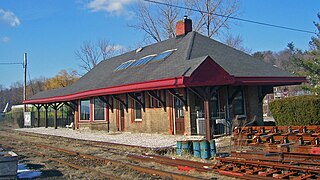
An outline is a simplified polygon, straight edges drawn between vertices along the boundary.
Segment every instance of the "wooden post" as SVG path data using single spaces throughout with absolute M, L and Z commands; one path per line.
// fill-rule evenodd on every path
M 54 108 L 54 112 L 55 110 L 54 115 L 54 128 L 57 129 L 57 108 Z
M 37 112 L 37 127 L 40 127 L 40 110 L 42 106 L 41 104 L 38 105 L 34 104 L 35 108 L 36 106 Z
M 209 142 L 212 138 L 211 134 L 210 121 L 210 112 L 209 103 L 209 99 L 206 98 L 204 101 L 204 111 L 205 115 L 206 131 L 206 138 Z
M 50 106 L 54 109 L 54 128 L 57 129 L 57 117 L 58 119 L 57 115 L 58 117 L 57 113 L 58 109 L 63 106 L 59 106 L 63 104 L 59 103 L 54 103 Z
M 48 128 L 48 109 L 49 105 L 47 104 L 44 105 L 45 111 L 45 128 Z
M 75 106 L 74 115 L 74 125 L 73 127 L 74 131 L 75 129 L 79 129 L 79 123 L 78 125 L 79 118 L 79 114 L 78 105 Z
M 37 127 L 40 127 L 40 113 L 41 105 L 39 109 L 37 106 L 37 114 L 38 112 L 37 117 L 38 115 Z

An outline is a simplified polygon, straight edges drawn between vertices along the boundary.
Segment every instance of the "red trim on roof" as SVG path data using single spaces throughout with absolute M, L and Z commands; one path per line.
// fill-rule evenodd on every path
M 296 84 L 300 84 L 304 82 L 306 82 L 306 77 L 296 77 L 292 76 L 294 77 L 236 77 L 236 85 L 283 85 Z
M 53 97 L 36 99 L 23 101 L 24 104 L 38 104 L 56 102 L 67 102 L 72 100 L 79 99 L 87 98 L 97 96 L 115 94 L 120 94 L 130 92 L 144 91 L 146 90 L 167 89 L 174 88 L 185 87 L 184 82 L 184 77 L 180 77 L 150 81 L 124 85 L 105 88 L 86 91 L 67 95 L 63 96 L 55 96 Z

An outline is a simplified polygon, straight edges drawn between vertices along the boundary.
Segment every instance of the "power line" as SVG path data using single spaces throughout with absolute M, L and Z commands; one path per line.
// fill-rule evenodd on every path
M 151 0 L 143 0 L 143 1 L 151 3 L 157 4 L 174 7 L 187 10 L 203 13 L 209 14 L 222 17 L 229 18 L 231 19 L 240 21 L 250 23 L 255 24 L 272 27 L 282 29 L 289 30 L 293 31 L 306 33 L 313 34 L 317 34 L 317 33 L 312 31 L 300 29 L 284 26 L 278 25 L 262 22 L 252 20 L 230 16 L 214 13 L 208 13 L 210 12 L 195 9 L 182 6 L 175 5 L 167 3 L 160 2 Z
M 0 63 L 0 65 L 7 65 L 18 64 L 23 65 L 23 63 L 13 62 L 3 62 L 5 63 Z

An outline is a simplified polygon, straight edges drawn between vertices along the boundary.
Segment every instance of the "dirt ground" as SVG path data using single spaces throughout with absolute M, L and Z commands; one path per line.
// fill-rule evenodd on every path
M 19 155 L 19 164 L 24 164 L 32 172 L 41 172 L 40 176 L 36 177 L 36 179 L 108 179 L 107 177 L 95 172 L 87 172 L 75 169 L 70 167 L 47 159 L 43 157 L 37 156 L 29 152 L 28 150 L 41 151 L 32 146 L 32 142 L 37 143 L 44 143 L 51 146 L 58 147 L 102 157 L 106 157 L 125 162 L 131 162 L 123 156 L 116 154 L 120 152 L 125 153 L 134 153 L 139 154 L 148 152 L 149 153 L 156 153 L 149 150 L 134 148 L 128 148 L 121 146 L 104 147 L 94 146 L 89 143 L 54 137 L 41 137 L 31 136 L 11 130 L 19 127 L 12 121 L 0 121 L 0 142 L 2 141 L 19 147 L 20 148 L 11 149 Z M 119 177 L 119 179 L 169 179 L 141 173 L 128 169 L 111 165 L 107 165 L 101 166 L 95 162 L 79 159 L 77 163 L 104 173 Z M 181 173 L 197 177 L 203 179 L 235 179 L 212 173 L 201 173 L 193 171 L 187 172 L 182 172 L 173 167 L 166 166 L 154 163 L 136 163 L 139 165 L 167 171 L 175 173 Z M 231 137 L 225 137 L 220 139 L 217 148 L 217 153 L 232 151 Z M 164 155 L 173 157 L 182 158 L 175 155 L 175 152 L 171 150 L 164 152 Z M 193 158 L 192 156 L 187 156 L 186 159 L 207 162 L 214 162 L 214 160 L 205 160 Z M 12 150 L 4 146 L 5 150 Z M 68 156 L 63 158 L 68 159 Z

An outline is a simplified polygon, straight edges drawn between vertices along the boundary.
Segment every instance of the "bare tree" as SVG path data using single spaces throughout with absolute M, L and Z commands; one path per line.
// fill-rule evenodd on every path
M 234 16 L 236 16 L 239 8 L 239 2 L 236 0 L 193 0 L 193 6 L 197 9 L 199 13 L 194 15 L 199 16 L 198 21 L 194 22 L 195 26 L 194 25 L 194 30 L 204 34 L 211 38 L 212 37 L 219 34 L 219 31 L 230 28 L 229 23 L 229 17 Z
M 170 6 L 157 6 L 157 8 L 155 8 L 150 4 L 148 4 L 142 1 L 139 1 L 135 10 L 136 11 L 137 19 L 136 24 L 129 26 L 142 31 L 146 34 L 146 39 L 151 39 L 154 41 L 159 42 L 163 40 L 164 39 L 172 37 L 175 35 L 174 27 L 174 23 L 176 20 L 178 13 L 178 12 L 177 8 L 174 8 Z M 172 0 L 165 0 L 166 3 L 172 4 Z
M 239 35 L 234 36 L 230 34 L 227 34 L 223 40 L 223 42 L 227 45 L 236 49 L 250 54 L 252 50 L 244 47 L 243 44 L 243 40 L 241 36 Z
M 238 0 L 167 0 L 163 0 L 162 2 L 169 5 L 164 5 L 156 4 L 156 5 L 141 1 L 139 1 L 137 6 L 134 10 L 137 16 L 136 20 L 136 24 L 130 25 L 129 26 L 144 32 L 146 36 L 146 39 L 151 40 L 158 42 L 175 36 L 175 23 L 185 15 L 191 16 L 193 21 L 193 29 L 198 32 L 207 35 L 208 37 L 212 37 L 218 34 L 218 32 L 229 28 L 229 20 L 228 22 L 230 16 L 236 16 L 239 8 Z M 180 5 L 188 8 L 186 9 L 181 9 L 170 5 Z M 197 12 L 189 10 L 191 9 L 197 10 L 195 11 Z
M 95 43 L 90 42 L 92 41 L 88 41 L 84 42 L 80 49 L 75 51 L 75 54 L 77 58 L 81 60 L 81 62 L 80 67 L 87 72 L 91 70 L 93 68 L 102 60 L 104 60 L 112 57 L 118 53 L 123 51 L 121 47 L 115 45 L 110 43 L 108 40 L 99 40 Z
M 234 36 L 233 36 L 230 34 L 228 34 L 224 40 L 224 43 L 227 45 L 235 48 L 238 49 L 242 46 L 243 40 L 240 35 Z

